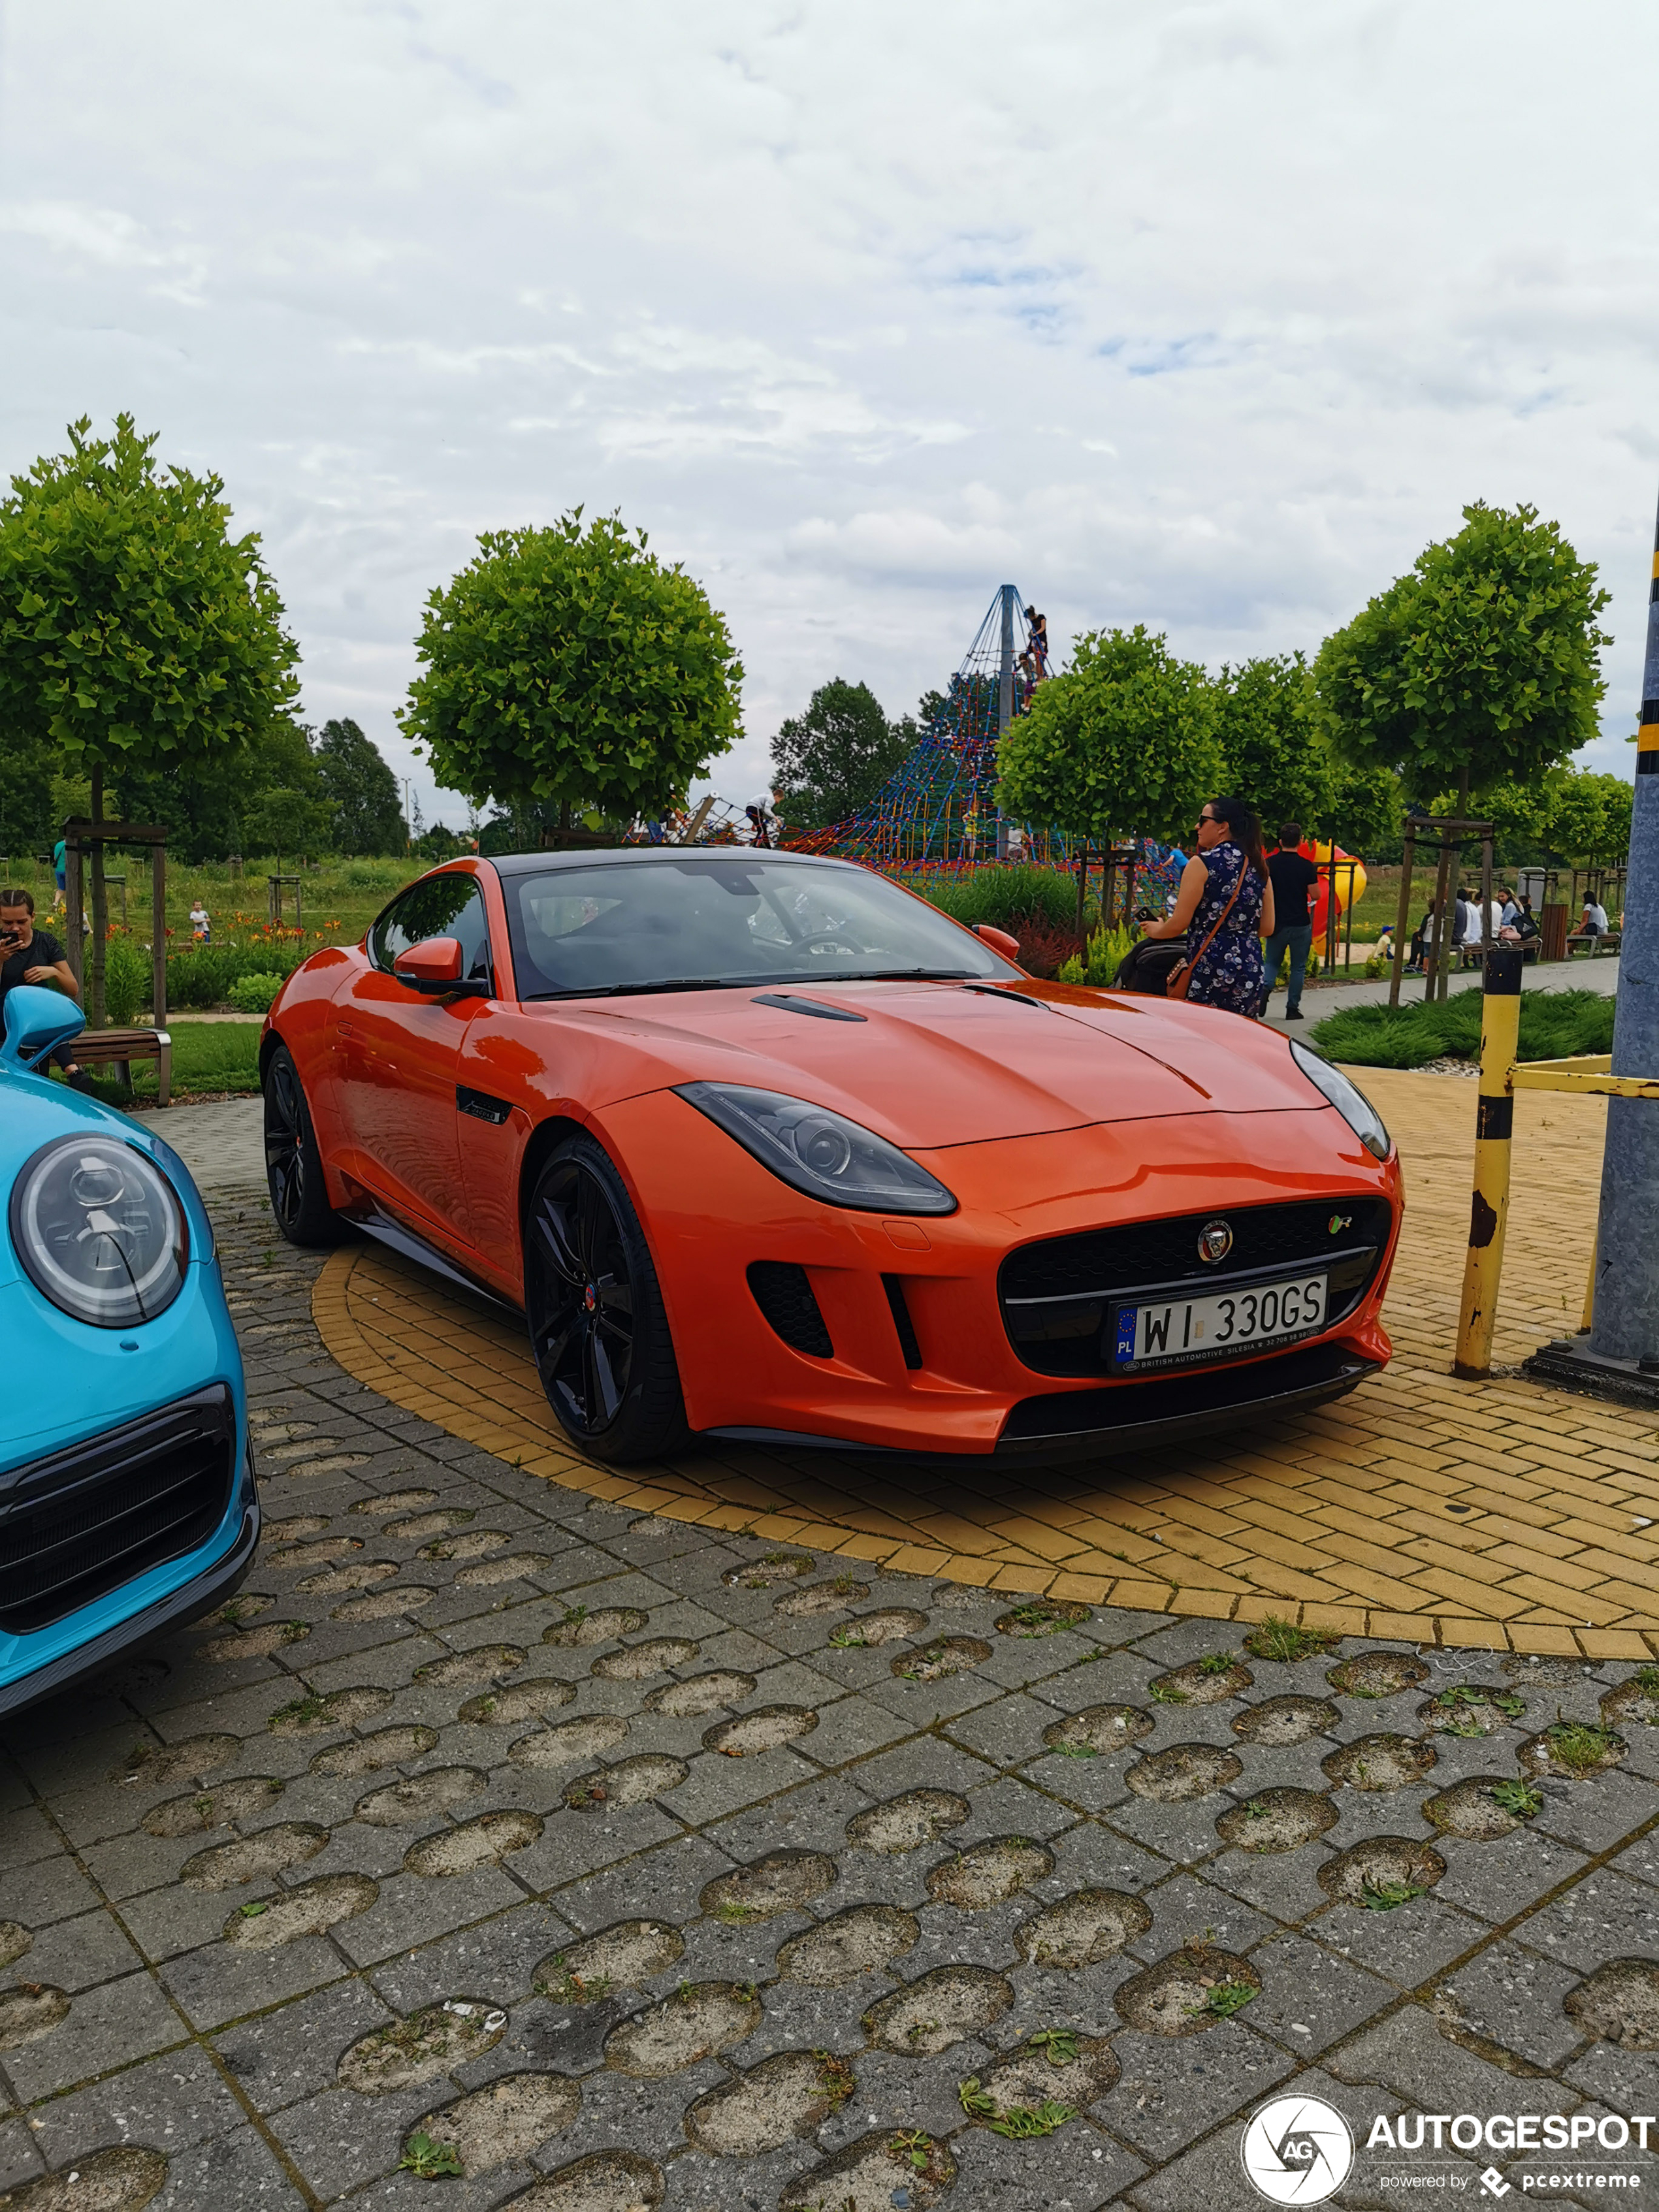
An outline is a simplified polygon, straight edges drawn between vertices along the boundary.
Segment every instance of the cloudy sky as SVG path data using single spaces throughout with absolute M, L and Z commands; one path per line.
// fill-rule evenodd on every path
M 261 531 L 303 653 L 306 715 L 355 714 L 434 812 L 461 821 L 395 733 L 424 594 L 467 560 L 477 531 L 615 507 L 705 581 L 745 661 L 745 740 L 714 772 L 726 796 L 754 796 L 777 722 L 832 674 L 867 680 L 895 714 L 954 666 L 1001 581 L 1047 609 L 1052 635 L 1140 619 L 1207 663 L 1317 643 L 1480 497 L 1556 517 L 1613 592 L 1602 766 L 1629 774 L 1659 461 L 1659 201 L 1652 175 L 1659 15 L 1646 0 L 1057 0 L 1024 10 L 970 0 L 7 0 L 0 21 L 0 462 L 10 472 L 60 441 L 66 420 L 131 409 L 168 458 L 222 474 L 241 523 Z

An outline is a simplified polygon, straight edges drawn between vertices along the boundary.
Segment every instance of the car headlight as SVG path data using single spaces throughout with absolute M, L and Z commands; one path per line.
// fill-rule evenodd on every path
M 781 1179 L 812 1197 L 840 1207 L 896 1213 L 941 1215 L 954 1212 L 958 1204 L 951 1193 L 930 1173 L 888 1141 L 836 1112 L 791 1097 L 744 1086 L 712 1083 L 693 1083 L 676 1087 L 678 1094 L 709 1117 Z
M 15 1179 L 9 1203 L 9 1230 L 14 1248 L 29 1279 L 54 1305 L 77 1320 L 101 1328 L 127 1328 L 157 1318 L 180 1293 L 189 1258 L 188 1227 L 183 1210 L 172 1188 L 150 1158 L 131 1145 L 113 1138 L 79 1135 L 57 1139 L 33 1155 Z
M 1386 1159 L 1392 1148 L 1389 1133 L 1379 1115 L 1358 1088 L 1336 1067 L 1297 1040 L 1290 1040 L 1290 1051 L 1299 1069 L 1349 1125 L 1364 1146 L 1379 1160 Z

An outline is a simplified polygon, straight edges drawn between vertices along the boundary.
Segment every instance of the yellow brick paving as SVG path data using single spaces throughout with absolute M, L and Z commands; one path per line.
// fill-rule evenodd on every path
M 1325 1410 L 1170 1449 L 1027 1471 L 988 1459 L 920 1465 L 811 1451 L 715 1445 L 659 1467 L 612 1472 L 575 1453 L 551 1419 L 519 1327 L 377 1247 L 339 1251 L 318 1279 L 313 1310 L 324 1341 L 343 1369 L 399 1406 L 545 1479 L 629 1508 L 975 1584 L 1167 1613 L 1256 1621 L 1270 1613 L 1350 1633 L 1597 1658 L 1644 1659 L 1659 1652 L 1659 1431 L 1650 1415 L 1533 1385 L 1514 1369 L 1541 1340 L 1577 1325 L 1593 1231 L 1606 1107 L 1602 1099 L 1519 1094 L 1512 1207 L 1492 1380 L 1461 1382 L 1449 1371 L 1469 1205 L 1475 1086 L 1464 1079 L 1373 1070 L 1356 1073 L 1397 1134 L 1407 1176 L 1407 1223 L 1385 1314 L 1396 1357 L 1383 1376 Z

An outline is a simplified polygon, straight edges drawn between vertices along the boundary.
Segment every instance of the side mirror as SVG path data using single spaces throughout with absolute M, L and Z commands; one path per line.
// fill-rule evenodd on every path
M 458 939 L 441 936 L 418 944 L 395 956 L 393 970 L 398 980 L 418 992 L 437 994 L 451 992 L 460 985 L 462 979 L 462 949 Z
M 996 951 L 1018 964 L 1020 949 L 1018 939 L 1012 934 L 988 924 L 975 925 L 975 932 Z
M 31 1067 L 55 1048 L 78 1036 L 85 1026 L 85 1013 L 75 1001 L 57 991 L 36 986 L 21 985 L 12 988 L 4 999 L 4 1037 L 0 1045 L 0 1061 L 18 1067 Z

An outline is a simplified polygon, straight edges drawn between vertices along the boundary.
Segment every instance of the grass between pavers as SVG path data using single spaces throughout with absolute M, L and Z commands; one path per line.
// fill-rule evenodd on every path
M 256 1092 L 259 1087 L 258 1058 L 261 1026 L 252 1023 L 200 1021 L 173 1027 L 173 1095 L 175 1098 L 194 1095 Z M 155 1064 L 139 1062 L 133 1066 L 134 1089 L 131 1095 L 111 1074 L 94 1074 L 94 1093 L 110 1103 L 122 1105 L 131 1097 L 154 1098 L 158 1091 Z
M 1318 1049 L 1331 1060 L 1348 1064 L 1410 1069 L 1447 1057 L 1479 1058 L 1481 1018 L 1481 993 L 1473 988 L 1437 1004 L 1417 1002 L 1395 1007 L 1368 1006 L 1337 1010 L 1309 1033 Z M 1518 1055 L 1523 1060 L 1549 1059 L 1611 1051 L 1615 999 L 1588 991 L 1527 991 L 1522 994 Z

